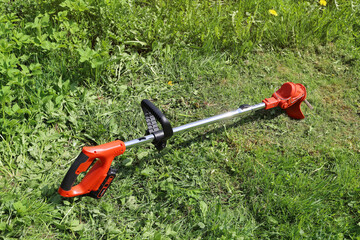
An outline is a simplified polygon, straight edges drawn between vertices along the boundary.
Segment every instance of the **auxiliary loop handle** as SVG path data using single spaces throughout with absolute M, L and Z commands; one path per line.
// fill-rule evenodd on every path
M 159 151 L 166 147 L 166 142 L 173 134 L 173 130 L 169 121 L 161 111 L 152 103 L 149 100 L 145 99 L 141 101 L 141 106 L 144 113 L 146 122 L 148 127 L 146 134 L 152 134 L 154 135 L 154 139 L 153 143 L 155 146 Z M 162 130 L 160 130 L 157 124 L 157 120 L 161 125 L 162 126 Z

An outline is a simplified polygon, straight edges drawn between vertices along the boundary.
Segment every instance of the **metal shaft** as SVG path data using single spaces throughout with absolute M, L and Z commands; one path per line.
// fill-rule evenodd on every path
M 243 113 L 251 111 L 260 109 L 265 107 L 265 103 L 260 103 L 255 105 L 249 106 L 245 108 L 239 108 L 235 110 L 225 113 L 211 117 L 201 120 L 193 122 L 180 126 L 173 128 L 173 130 L 174 134 L 178 133 L 198 127 L 206 125 L 217 122 L 222 120 L 231 118 L 239 115 Z M 135 147 L 133 146 L 139 145 L 150 142 L 154 139 L 154 135 L 150 134 L 143 137 L 132 140 L 125 142 L 125 143 L 126 148 Z

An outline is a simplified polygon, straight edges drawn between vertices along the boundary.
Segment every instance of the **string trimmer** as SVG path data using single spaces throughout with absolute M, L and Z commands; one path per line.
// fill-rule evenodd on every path
M 289 117 L 296 119 L 304 119 L 300 106 L 303 101 L 311 108 L 311 106 L 305 99 L 307 94 L 305 87 L 301 84 L 295 84 L 291 82 L 287 82 L 269 98 L 265 98 L 261 103 L 253 105 L 242 104 L 238 109 L 222 114 L 173 128 L 168 120 L 162 112 L 153 104 L 148 100 L 142 100 L 141 105 L 148 128 L 145 136 L 125 142 L 117 140 L 101 145 L 90 147 L 83 147 L 82 151 L 73 163 L 64 178 L 58 191 L 63 197 L 89 196 L 98 199 L 102 197 L 115 177 L 117 171 L 111 166 L 112 162 L 115 157 L 124 153 L 126 149 L 147 143 L 152 142 L 159 151 L 165 148 L 167 140 L 174 134 L 229 118 L 234 117 L 243 113 L 264 108 L 270 109 L 278 106 L 285 110 Z M 79 184 L 73 185 L 79 174 L 88 170 L 96 158 L 97 160 Z M 159 122 L 162 128 L 159 128 L 157 122 Z

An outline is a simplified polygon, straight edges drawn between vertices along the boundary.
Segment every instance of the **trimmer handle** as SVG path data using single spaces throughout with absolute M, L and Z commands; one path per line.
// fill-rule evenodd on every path
M 110 168 L 112 162 L 115 157 L 124 153 L 126 147 L 122 141 L 118 140 L 112 142 L 93 147 L 84 147 L 82 151 L 71 166 L 64 178 L 58 191 L 60 195 L 67 197 L 71 197 L 83 195 L 87 195 L 96 198 L 101 198 L 111 183 L 115 176 L 116 172 L 115 170 Z M 87 171 L 90 166 L 95 159 L 98 159 L 93 166 L 85 176 L 80 183 L 75 186 L 73 184 L 80 173 Z

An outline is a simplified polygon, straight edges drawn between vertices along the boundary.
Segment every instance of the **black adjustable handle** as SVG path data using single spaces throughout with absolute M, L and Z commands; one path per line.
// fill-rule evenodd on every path
M 173 134 L 173 130 L 169 121 L 161 111 L 152 103 L 149 100 L 145 99 L 141 101 L 141 106 L 144 113 L 146 122 L 148 127 L 146 134 L 152 134 L 154 135 L 154 139 L 153 143 L 155 146 L 159 151 L 165 148 L 167 139 L 169 139 Z M 162 130 L 160 130 L 157 124 L 157 121 L 161 124 L 162 128 Z

